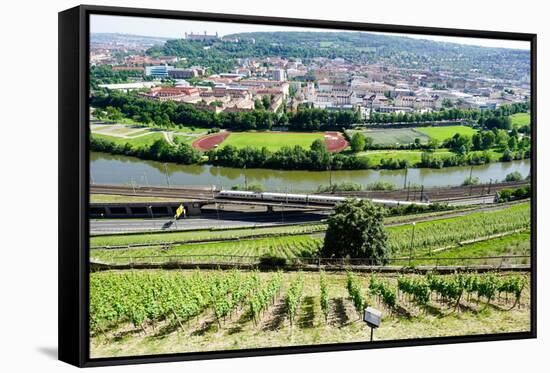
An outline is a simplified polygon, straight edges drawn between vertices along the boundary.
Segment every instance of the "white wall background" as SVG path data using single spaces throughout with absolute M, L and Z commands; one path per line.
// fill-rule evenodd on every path
M 0 166 L 0 370 L 6 372 L 29 371 L 68 371 L 74 368 L 57 361 L 57 24 L 57 12 L 76 5 L 78 1 L 23 1 L 11 0 L 2 3 L 0 14 Z M 443 372 L 488 371 L 510 372 L 544 371 L 549 347 L 548 297 L 550 265 L 548 251 L 549 237 L 545 229 L 548 223 L 548 197 L 542 194 L 549 184 L 545 164 L 550 161 L 547 149 L 542 145 L 550 142 L 550 130 L 546 129 L 549 84 L 548 75 L 550 24 L 544 1 L 472 0 L 451 1 L 401 0 L 386 1 L 344 0 L 333 1 L 263 0 L 215 0 L 190 2 L 171 0 L 146 1 L 142 0 L 107 1 L 91 0 L 93 4 L 199 11 L 428 26 L 496 30 L 538 33 L 539 101 L 539 215 L 538 219 L 539 275 L 539 339 L 533 340 L 466 344 L 316 354 L 118 367 L 108 370 L 119 372 L 171 371 L 202 372 L 260 371 L 264 372 L 323 371 L 404 371 Z

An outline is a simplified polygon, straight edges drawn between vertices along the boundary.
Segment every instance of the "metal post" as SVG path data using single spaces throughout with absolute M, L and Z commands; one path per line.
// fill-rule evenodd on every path
M 415 225 L 417 224 L 414 222 L 413 221 L 412 226 L 411 242 L 410 245 L 409 262 L 409 267 L 411 266 L 412 260 L 412 255 L 414 239 Z
M 373 340 L 373 332 L 374 328 L 373 327 L 369 328 L 371 329 L 370 338 L 370 342 L 374 341 Z
M 472 193 L 473 183 L 472 176 L 473 170 L 473 166 L 471 166 L 469 179 L 470 183 L 470 190 L 469 194 L 471 197 Z
M 168 188 L 172 187 L 170 185 L 169 175 L 168 174 L 167 163 L 164 163 L 165 173 L 166 178 L 168 187 Z
M 328 167 L 329 173 L 329 189 L 332 193 L 332 170 L 331 165 L 330 163 Z
M 148 178 L 146 172 L 144 172 L 144 179 L 148 188 L 150 187 L 148 180 Z

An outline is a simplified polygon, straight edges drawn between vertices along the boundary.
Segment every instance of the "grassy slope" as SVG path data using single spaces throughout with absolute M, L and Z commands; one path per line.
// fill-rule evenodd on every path
M 468 257 L 491 256 L 522 256 L 530 254 L 531 235 L 530 230 L 526 231 L 515 233 L 501 237 L 488 240 L 460 246 L 452 249 L 439 252 L 433 254 L 431 258 L 437 258 L 442 259 L 438 265 L 446 265 L 457 261 L 450 258 L 447 262 L 446 258 Z M 506 261 L 512 261 L 515 263 L 527 263 L 527 258 L 514 259 L 510 258 Z M 501 261 L 497 259 L 488 259 L 485 264 L 497 264 Z M 427 264 L 420 261 L 416 261 L 412 264 L 417 265 Z M 476 260 L 474 264 L 483 264 Z
M 307 149 L 311 146 L 312 142 L 318 139 L 324 139 L 323 133 L 290 133 L 262 132 L 233 132 L 221 145 L 232 145 L 240 148 L 249 146 L 252 147 L 265 147 L 274 152 L 284 146 L 288 146 L 293 147 L 297 145 Z
M 126 263 L 133 257 L 148 257 L 140 259 L 132 258 L 133 262 L 150 262 L 154 258 L 156 262 L 170 261 L 170 256 L 189 255 L 219 255 L 258 256 L 269 254 L 287 258 L 315 256 L 316 250 L 322 242 L 322 237 L 309 235 L 291 236 L 284 236 L 285 228 L 287 233 L 292 232 L 288 227 L 284 228 L 272 228 L 219 231 L 214 233 L 202 231 L 198 232 L 184 232 L 146 236 L 140 235 L 92 237 L 91 246 L 124 244 L 142 242 L 160 242 L 212 238 L 244 237 L 260 233 L 282 233 L 275 237 L 213 243 L 187 244 L 176 245 L 167 250 L 161 247 L 112 250 L 93 250 L 90 256 L 101 261 Z M 474 239 L 515 229 L 527 229 L 526 218 L 529 214 L 530 204 L 523 204 L 492 212 L 477 212 L 462 216 L 438 219 L 430 221 L 416 223 L 413 256 L 427 255 L 429 250 L 454 245 L 463 240 Z M 387 228 L 389 243 L 393 250 L 392 256 L 408 255 L 412 230 L 411 224 Z M 213 257 L 200 259 L 205 262 L 212 261 L 226 261 L 226 259 Z M 491 225 L 484 226 L 486 221 L 492 221 Z M 481 250 L 480 255 L 490 255 Z M 492 249 L 489 245 L 484 249 Z M 290 229 L 300 229 L 298 226 Z M 181 258 L 177 260 L 192 260 Z
M 291 329 L 288 319 L 283 312 L 283 306 L 280 297 L 261 318 L 259 326 L 255 326 L 246 312 L 238 312 L 219 327 L 210 311 L 203 313 L 200 317 L 185 324 L 183 329 L 169 329 L 158 333 L 148 326 L 146 335 L 128 323 L 103 335 L 93 336 L 91 342 L 91 357 L 97 357 L 160 354 L 179 352 L 235 349 L 368 341 L 371 332 L 354 309 L 349 299 L 345 285 L 347 277 L 342 273 L 327 273 L 329 303 L 328 323 L 326 323 L 320 308 L 319 287 L 319 275 L 315 273 L 304 273 L 305 280 L 303 298 L 296 316 L 296 323 Z M 431 307 L 424 311 L 405 299 L 399 299 L 398 304 L 413 317 L 409 319 L 401 313 L 391 313 L 376 298 L 367 296 L 369 305 L 383 311 L 382 325 L 374 333 L 375 340 L 387 340 L 528 331 L 530 327 L 530 309 L 529 288 L 522 295 L 522 307 L 509 310 L 513 302 L 495 301 L 488 308 L 472 299 L 461 301 L 465 308 L 460 312 L 453 311 L 449 306 L 434 299 L 430 303 Z M 282 296 L 287 292 L 290 281 L 297 275 L 285 272 Z M 366 294 L 370 275 L 357 275 Z M 385 279 L 395 286 L 395 277 L 389 277 Z M 260 273 L 261 277 L 266 280 L 272 274 Z M 91 276 L 106 276 L 110 273 L 96 273 Z M 193 271 L 178 271 L 185 276 Z M 157 331 L 162 331 L 161 326 L 157 325 Z
M 318 230 L 324 228 L 325 224 L 305 224 L 302 225 L 282 227 L 265 227 L 237 229 L 211 230 L 204 230 L 148 234 L 116 235 L 106 235 L 91 237 L 91 246 L 124 245 L 142 243 L 156 243 L 205 239 L 240 238 L 253 235 L 276 234 L 305 233 Z M 180 220 L 180 225 L 185 223 Z

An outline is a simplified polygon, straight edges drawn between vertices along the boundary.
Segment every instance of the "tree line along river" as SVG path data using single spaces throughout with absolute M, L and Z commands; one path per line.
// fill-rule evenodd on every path
M 316 190 L 319 185 L 327 185 L 331 183 L 351 182 L 365 185 L 379 181 L 394 183 L 398 188 L 404 185 L 406 170 L 381 170 L 317 171 L 298 171 L 259 169 L 243 169 L 204 165 L 183 165 L 143 160 L 133 157 L 90 152 L 90 162 L 91 184 L 155 186 L 172 186 L 176 187 L 191 186 L 221 186 L 225 189 L 237 184 L 252 183 L 261 183 L 268 191 L 282 191 L 295 192 Z M 530 173 L 531 163 L 529 159 L 509 162 L 500 162 L 477 166 L 450 167 L 441 169 L 411 168 L 407 170 L 407 182 L 427 187 L 461 185 L 471 172 L 473 177 L 478 177 L 482 183 L 504 179 L 507 174 L 518 170 L 524 178 Z

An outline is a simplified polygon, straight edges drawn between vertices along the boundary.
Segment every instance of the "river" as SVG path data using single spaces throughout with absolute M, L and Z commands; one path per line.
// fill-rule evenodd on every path
M 203 165 L 187 165 L 169 164 L 153 161 L 147 161 L 132 157 L 93 152 L 90 156 L 91 168 L 91 182 L 97 184 L 156 186 L 165 186 L 169 184 L 174 187 L 193 186 L 221 186 L 226 189 L 236 184 L 245 184 L 245 177 L 248 183 L 260 183 L 269 191 L 313 191 L 320 185 L 328 185 L 332 177 L 332 183 L 347 181 L 364 185 L 381 180 L 393 183 L 399 187 L 404 184 L 405 170 L 363 170 L 341 171 L 291 171 L 260 169 L 242 169 Z M 412 168 L 408 170 L 407 180 L 413 184 L 424 185 L 425 187 L 459 185 L 470 175 L 471 166 L 437 169 L 422 169 Z M 503 180 L 508 173 L 518 171 L 525 177 L 530 173 L 530 159 L 510 162 L 501 162 L 473 167 L 472 176 L 479 178 L 482 183 L 487 183 L 491 180 Z

